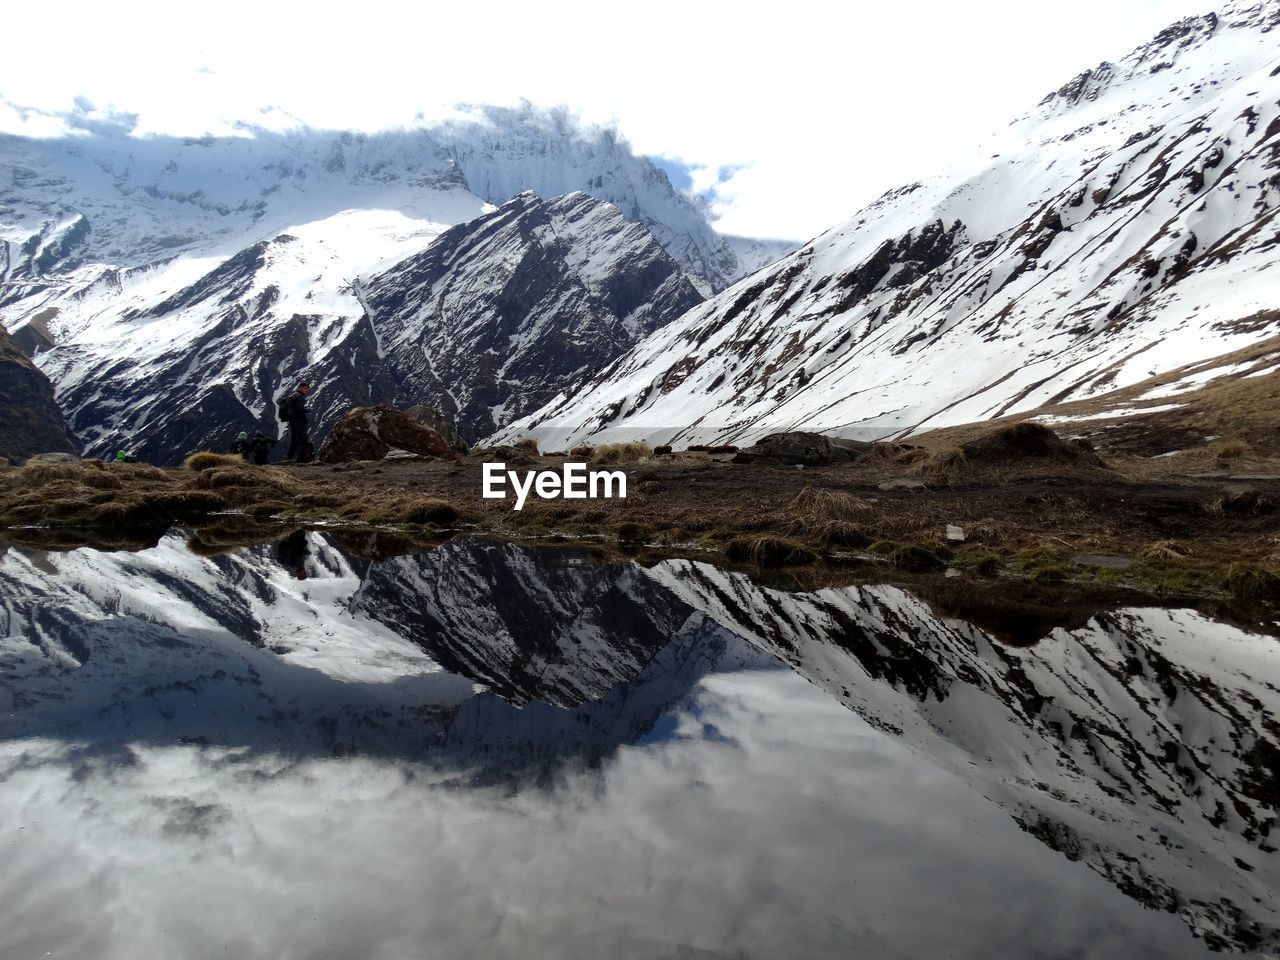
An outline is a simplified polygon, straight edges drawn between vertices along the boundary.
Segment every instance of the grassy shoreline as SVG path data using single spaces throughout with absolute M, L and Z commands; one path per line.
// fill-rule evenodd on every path
M 625 500 L 537 500 L 514 512 L 510 501 L 481 499 L 482 458 L 372 461 L 351 464 L 258 467 L 216 459 L 199 469 L 96 462 L 34 463 L 0 470 L 0 533 L 17 542 L 57 546 L 143 544 L 173 526 L 189 527 L 206 547 L 267 540 L 301 526 L 431 543 L 463 531 L 529 542 L 577 542 L 621 556 L 686 556 L 747 568 L 829 569 L 847 576 L 861 568 L 900 576 L 958 571 L 967 580 L 1086 586 L 1151 596 L 1267 606 L 1280 602 L 1280 480 L 1270 479 L 1270 462 L 1247 465 L 1259 479 L 1242 482 L 1219 476 L 1153 475 L 1149 459 L 1128 470 L 1125 463 L 1009 456 L 973 461 L 948 448 L 888 447 L 853 463 L 815 467 L 731 463 L 725 455 L 677 453 L 609 466 L 628 472 L 629 494 Z M 509 469 L 558 469 L 564 458 L 521 451 L 507 457 Z

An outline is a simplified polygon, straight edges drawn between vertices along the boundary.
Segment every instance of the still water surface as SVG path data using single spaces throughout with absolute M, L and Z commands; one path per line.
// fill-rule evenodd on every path
M 199 556 L 177 533 L 142 553 L 4 551 L 0 566 L 0 957 L 659 957 L 1199 957 L 1224 948 L 1266 956 L 1280 945 L 1276 823 L 1280 641 L 1183 610 L 1131 609 L 1095 613 L 1019 646 L 892 585 L 786 592 L 702 563 L 595 564 L 584 553 L 460 539 L 420 554 L 371 560 L 318 533 L 219 556 Z

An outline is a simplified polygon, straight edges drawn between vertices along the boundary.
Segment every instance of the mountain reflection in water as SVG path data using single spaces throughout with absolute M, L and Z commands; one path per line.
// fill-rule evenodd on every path
M 0 557 L 0 955 L 145 956 L 233 953 L 251 957 L 640 957 L 1203 956 L 1209 948 L 1272 952 L 1280 945 L 1274 828 L 1277 802 L 1277 641 L 1182 610 L 1134 609 L 1100 613 L 1024 647 L 1011 646 L 891 585 L 785 592 L 700 562 L 595 565 L 583 552 L 458 539 L 424 553 L 370 562 L 318 533 L 221 556 L 196 556 L 178 534 L 141 553 L 5 551 Z

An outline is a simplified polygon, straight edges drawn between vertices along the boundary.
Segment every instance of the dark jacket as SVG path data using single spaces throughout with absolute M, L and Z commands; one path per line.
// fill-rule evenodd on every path
M 308 420 L 305 403 L 307 397 L 300 392 L 296 391 L 279 401 L 279 409 L 280 417 L 284 422 L 306 424 Z

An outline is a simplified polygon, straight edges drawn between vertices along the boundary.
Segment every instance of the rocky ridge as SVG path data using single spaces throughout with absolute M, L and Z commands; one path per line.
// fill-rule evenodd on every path
M 1123 59 L 1080 75 L 949 172 L 887 193 L 849 221 L 661 329 L 586 383 L 496 438 L 531 432 L 553 449 L 584 442 L 640 439 L 657 444 L 748 443 L 769 433 L 802 429 L 867 440 L 902 435 L 1097 396 L 1200 360 L 1209 361 L 1277 334 L 1270 277 L 1280 256 L 1274 230 L 1280 201 L 1280 65 L 1273 45 L 1280 3 L 1226 4 L 1218 13 L 1181 21 Z M 1227 361 L 1200 371 L 1198 383 L 1233 370 Z

